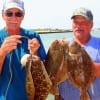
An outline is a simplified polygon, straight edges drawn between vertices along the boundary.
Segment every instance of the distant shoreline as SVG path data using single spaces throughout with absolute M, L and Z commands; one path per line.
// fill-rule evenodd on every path
M 33 29 L 33 31 L 35 31 L 40 34 L 55 33 L 61 33 L 72 32 L 72 30 L 68 29 L 70 30 L 60 29 Z
M 67 31 L 61 32 L 63 31 L 55 32 L 56 31 L 49 32 L 43 31 L 45 32 L 40 32 L 36 31 L 37 33 L 42 34 L 54 33 L 62 33 L 73 32 L 71 31 Z

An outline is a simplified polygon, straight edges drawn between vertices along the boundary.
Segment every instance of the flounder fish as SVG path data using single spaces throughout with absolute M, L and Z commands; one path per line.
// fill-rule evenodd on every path
M 79 45 L 79 44 L 74 41 L 69 45 L 69 55 L 71 56 L 70 63 L 71 61 L 71 66 L 67 66 L 68 74 L 69 78 L 74 85 L 80 90 L 80 100 L 90 100 L 89 94 L 88 94 L 87 90 L 91 85 L 94 79 L 94 69 L 92 61 L 90 57 L 84 49 L 84 48 Z
M 26 89 L 28 97 L 28 100 L 46 100 L 47 97 L 51 88 L 52 83 L 51 80 L 50 80 L 48 75 L 45 69 L 45 67 L 43 63 L 39 57 L 34 55 L 29 55 L 29 59 L 22 59 L 21 63 L 22 62 L 27 62 L 23 64 L 25 65 L 23 66 L 27 66 L 25 67 L 26 69 Z M 32 91 L 33 90 L 35 91 Z
M 67 79 L 67 68 L 66 63 L 67 65 L 67 60 L 65 60 L 65 53 L 67 56 L 68 52 L 68 45 L 67 41 L 63 40 L 62 41 L 56 40 L 52 42 L 48 50 L 45 62 L 45 67 L 50 78 L 52 82 L 51 94 L 52 93 L 55 95 L 59 95 L 58 87 L 58 83 L 59 84 Z

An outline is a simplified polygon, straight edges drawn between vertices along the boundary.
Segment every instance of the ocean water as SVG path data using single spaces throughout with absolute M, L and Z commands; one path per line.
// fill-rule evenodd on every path
M 67 32 L 65 33 L 54 33 L 40 34 L 40 35 L 43 42 L 44 46 L 46 50 L 46 52 L 47 52 L 50 45 L 54 40 L 59 39 L 65 39 L 63 38 L 69 39 L 73 37 L 73 32 Z M 94 36 L 100 37 L 100 30 L 94 30 L 90 33 Z

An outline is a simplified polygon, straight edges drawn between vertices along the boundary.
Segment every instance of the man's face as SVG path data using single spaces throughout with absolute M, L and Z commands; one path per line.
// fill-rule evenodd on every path
M 23 19 L 24 15 L 19 9 L 15 8 L 10 8 L 12 9 L 9 9 L 6 11 L 2 13 L 2 15 L 7 27 L 11 28 L 11 29 L 20 27 L 21 22 Z
M 90 34 L 91 28 L 92 30 L 93 22 L 86 19 L 85 17 L 81 16 L 75 16 L 72 20 L 72 29 L 74 33 L 75 37 L 80 39 L 88 37 Z

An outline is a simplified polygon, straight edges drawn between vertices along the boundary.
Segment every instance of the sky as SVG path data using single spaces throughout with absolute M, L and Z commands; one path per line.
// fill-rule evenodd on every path
M 94 27 L 92 28 L 100 28 L 100 11 L 99 13 L 100 7 L 99 0 L 22 0 L 24 1 L 25 9 L 25 16 L 23 21 L 21 25 L 23 27 L 28 29 L 45 28 L 49 28 L 66 29 L 71 29 L 71 19 L 70 19 L 73 12 L 76 8 L 83 7 L 87 8 L 91 10 L 94 16 Z M 4 27 L 5 24 L 2 18 L 2 16 L 0 12 L 0 28 Z M 3 2 L 3 0 L 0 0 L 0 10 L 1 12 Z

